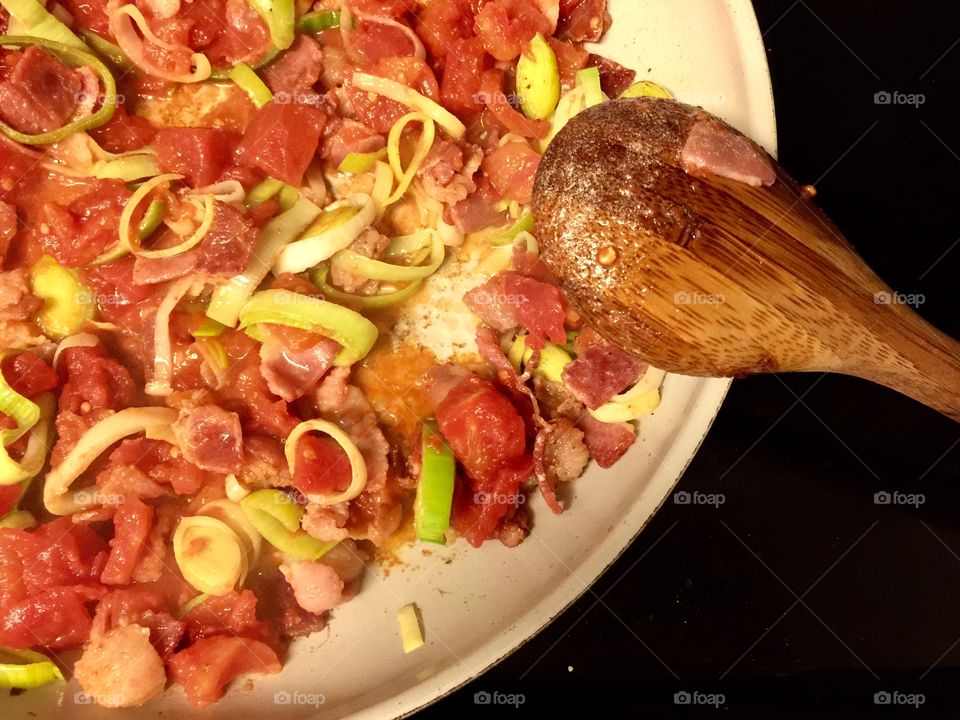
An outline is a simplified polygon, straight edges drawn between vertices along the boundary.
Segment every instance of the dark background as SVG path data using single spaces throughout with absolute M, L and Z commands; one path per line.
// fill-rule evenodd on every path
M 679 490 L 724 493 L 725 503 L 718 509 L 666 503 L 617 563 L 570 609 L 508 659 L 418 717 L 572 715 L 611 715 L 612 709 L 674 711 L 674 692 L 722 693 L 728 714 L 743 710 L 915 714 L 960 707 L 960 426 L 888 390 L 846 377 L 794 375 L 737 380 L 706 441 L 680 482 Z M 777 112 L 780 160 L 799 180 L 817 184 L 819 202 L 877 273 L 898 292 L 925 296 L 918 312 L 948 333 L 960 338 L 960 186 L 960 127 L 955 114 L 960 73 L 960 6 L 952 0 L 754 0 L 772 75 Z M 875 706 L 874 692 L 923 693 L 920 711 Z M 522 709 L 474 705 L 474 692 L 524 693 Z M 926 96 L 921 107 L 874 104 L 874 93 L 885 90 Z M 922 493 L 921 506 L 874 504 L 875 492 Z

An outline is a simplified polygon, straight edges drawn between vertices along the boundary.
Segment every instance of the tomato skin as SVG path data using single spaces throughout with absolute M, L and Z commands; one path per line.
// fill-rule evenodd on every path
M 2 372 L 4 378 L 14 391 L 30 399 L 34 398 L 43 393 L 55 389 L 59 383 L 59 377 L 48 364 L 34 354 L 26 351 L 3 359 Z
M 480 95 L 482 74 L 489 64 L 489 59 L 479 38 L 453 40 L 449 48 L 441 84 L 441 99 L 444 106 L 456 112 L 468 112 L 482 110 L 483 104 Z
M 327 494 L 346 489 L 350 484 L 352 475 L 349 460 L 345 452 L 333 441 L 326 438 L 309 435 L 304 435 L 297 444 L 293 476 L 293 484 L 301 492 L 306 494 L 315 493 Z
M 437 407 L 436 416 L 441 432 L 449 443 L 455 455 L 471 478 L 477 480 L 488 478 L 507 462 L 521 456 L 524 452 L 526 441 L 526 431 L 524 422 L 511 402 L 499 392 L 493 383 L 472 375 L 454 387 Z
M 208 128 L 163 128 L 157 132 L 155 142 L 158 167 L 162 173 L 177 173 L 183 175 L 187 183 L 194 187 L 199 187 L 215 183 L 233 162 L 233 152 L 238 139 L 235 134 L 225 130 Z
M 495 537 L 498 526 L 522 500 L 521 483 L 533 473 L 533 460 L 528 454 L 509 461 L 493 474 L 481 480 L 470 481 L 458 478 L 451 519 L 454 529 L 466 538 L 472 546 L 479 547 L 487 540 Z
M 327 118 L 324 112 L 313 106 L 294 103 L 282 103 L 275 100 L 262 107 L 253 117 L 238 148 L 238 161 L 241 165 L 257 169 L 270 176 L 297 187 L 301 185 L 303 175 L 316 151 Z

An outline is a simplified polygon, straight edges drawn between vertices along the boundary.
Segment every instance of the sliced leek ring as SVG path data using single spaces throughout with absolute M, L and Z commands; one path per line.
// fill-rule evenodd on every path
M 0 648 L 0 687 L 6 688 L 29 689 L 48 684 L 54 681 L 64 681 L 64 677 L 59 669 L 50 658 L 38 652 L 27 650 Z
M 660 395 L 659 388 L 665 376 L 665 371 L 650 366 L 633 387 L 602 405 L 594 410 L 589 410 L 590 414 L 597 420 L 608 423 L 627 422 L 637 419 L 654 411 L 660 404 Z
M 284 451 L 291 475 L 294 473 L 297 443 L 304 434 L 313 431 L 325 433 L 338 443 L 346 453 L 351 466 L 351 482 L 348 488 L 341 492 L 328 495 L 306 494 L 309 501 L 321 505 L 332 505 L 351 500 L 362 493 L 367 483 L 367 470 L 365 461 L 359 449 L 350 437 L 337 424 L 324 420 L 316 419 L 300 423 L 293 429 L 285 442 Z
M 248 566 L 245 557 L 243 542 L 227 524 L 215 518 L 203 515 L 182 517 L 173 536 L 174 555 L 179 568 L 185 580 L 199 592 L 218 596 L 230 593 L 245 577 Z

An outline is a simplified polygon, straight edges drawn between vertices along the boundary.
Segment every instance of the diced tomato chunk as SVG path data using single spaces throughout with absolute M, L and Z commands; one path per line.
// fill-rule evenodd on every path
M 189 701 L 196 707 L 204 707 L 220 698 L 227 684 L 239 675 L 251 672 L 270 674 L 279 672 L 281 666 L 276 652 L 263 642 L 238 637 L 215 636 L 203 638 L 171 657 L 168 664 L 172 680 L 182 685 Z
M 351 59 L 362 66 L 374 65 L 383 58 L 394 56 L 414 56 L 415 48 L 413 42 L 401 29 L 390 25 L 361 18 L 357 20 L 353 31 L 349 36 L 348 54 Z
M 109 456 L 111 466 L 128 465 L 135 468 L 157 483 L 171 486 L 175 493 L 182 495 L 192 495 L 199 491 L 206 481 L 207 475 L 193 464 L 185 460 L 180 453 L 172 452 L 173 446 L 163 440 L 151 440 L 143 438 L 124 439 Z
M 73 347 L 65 349 L 60 357 L 59 371 L 64 374 L 65 380 L 59 400 L 60 411 L 68 411 L 79 414 L 86 409 L 119 409 L 128 405 L 132 401 L 135 389 L 134 382 L 126 368 L 104 350 L 101 345 L 90 347 Z M 86 402 L 90 408 L 83 407 Z
M 524 143 L 518 142 L 510 142 L 500 147 L 483 160 L 482 168 L 495 189 L 505 198 L 514 200 L 526 205 L 531 201 L 534 181 L 541 155 Z
M 62 4 L 79 27 L 90 30 L 104 37 L 110 37 L 109 22 L 106 0 L 61 0 Z
M 329 438 L 304 435 L 297 444 L 293 478 L 294 487 L 306 494 L 314 493 L 327 494 L 344 490 L 350 485 L 352 474 L 349 460 L 342 448 Z
M 257 169 L 270 176 L 295 186 L 300 186 L 304 174 L 317 148 L 326 120 L 326 114 L 316 107 L 294 103 L 284 104 L 274 101 L 257 111 L 250 123 L 238 148 L 240 164 Z
M 468 112 L 482 109 L 483 103 L 480 95 L 482 75 L 489 61 L 480 38 L 456 39 L 449 46 L 441 84 L 441 98 L 445 107 L 456 112 Z
M 117 507 L 113 520 L 114 526 L 114 537 L 110 542 L 111 552 L 100 578 L 102 583 L 110 585 L 123 585 L 130 582 L 136 565 L 142 554 L 152 526 L 154 513 L 152 508 L 135 497 L 127 497 L 123 503 Z
M 14 391 L 30 399 L 54 389 L 59 383 L 59 377 L 47 363 L 31 352 L 24 352 L 4 358 L 2 365 L 3 377 Z
M 234 591 L 221 596 L 211 596 L 190 610 L 183 618 L 190 641 L 195 642 L 202 638 L 227 634 L 246 637 L 251 639 L 266 640 L 270 638 L 270 631 L 264 623 L 258 620 L 256 615 L 257 597 L 250 589 Z
M 14 509 L 22 494 L 24 488 L 24 484 L 13 484 L 11 485 L 0 485 L 0 518 Z M 15 425 L 10 418 L 4 415 L 4 419 L 11 421 L 3 424 L 11 426 Z
M 215 183 L 233 162 L 233 152 L 237 142 L 237 136 L 233 133 L 222 129 L 204 128 L 163 128 L 157 132 L 155 142 L 158 167 L 163 173 L 178 173 L 184 176 L 187 183 L 194 187 L 199 187 Z
M 549 122 L 544 120 L 531 120 L 510 105 L 503 90 L 504 74 L 501 69 L 486 70 L 482 75 L 481 92 L 484 100 L 495 119 L 509 131 L 529 138 L 542 138 L 546 136 L 551 128 Z
M 88 132 L 108 152 L 121 153 L 139 149 L 151 144 L 157 133 L 150 121 L 143 117 L 128 114 L 123 104 L 118 104 L 114 113 L 110 120 L 105 124 Z
M 117 180 L 99 180 L 91 184 L 90 191 L 79 196 L 66 207 L 53 203 L 46 203 L 40 211 L 41 246 L 62 264 L 71 267 L 81 267 L 87 265 L 99 255 L 117 243 L 120 216 L 131 194 L 124 184 Z
M 523 421 L 513 404 L 491 382 L 471 375 L 451 390 L 437 408 L 436 417 L 441 431 L 470 477 L 476 479 L 488 478 L 507 462 L 523 454 L 526 443 L 526 429 Z
M 499 61 L 509 61 L 518 57 L 523 47 L 538 33 L 546 35 L 551 34 L 550 23 L 532 0 L 493 0 L 484 4 L 476 18 L 475 25 L 475 33 L 482 39 L 485 49 Z
M 157 286 L 134 284 L 134 268 L 135 258 L 131 255 L 111 263 L 95 267 L 87 273 L 88 281 L 94 292 L 100 312 L 107 321 L 114 322 L 125 316 L 131 307 L 157 296 Z
M 470 38 L 473 34 L 474 11 L 469 0 L 427 0 L 426 4 L 417 14 L 417 33 L 432 56 L 436 60 L 450 62 L 451 54 L 455 54 L 457 41 Z
M 425 96 L 435 101 L 440 101 L 440 90 L 434 73 L 424 61 L 414 57 L 386 57 L 380 59 L 374 67 L 369 69 L 369 73 L 396 81 L 410 87 Z M 398 119 L 409 112 L 409 108 L 391 99 L 374 95 L 350 86 L 348 91 L 357 120 L 379 133 L 387 133 Z
M 559 73 L 561 81 L 561 89 L 564 94 L 575 86 L 576 73 L 587 66 L 589 53 L 578 45 L 553 38 L 548 38 L 547 40 L 557 59 Z
M 498 525 L 521 501 L 521 483 L 533 474 L 533 461 L 529 455 L 524 455 L 507 462 L 493 474 L 480 480 L 466 481 L 458 479 L 451 520 L 455 530 L 466 538 L 472 546 L 479 547 L 486 540 L 495 536 Z

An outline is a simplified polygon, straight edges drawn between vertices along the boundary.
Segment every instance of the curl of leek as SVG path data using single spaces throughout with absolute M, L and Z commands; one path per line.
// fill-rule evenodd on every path
M 547 341 L 544 348 L 539 353 L 539 361 L 534 371 L 554 382 L 562 383 L 562 370 L 574 360 L 565 350 L 554 344 Z M 533 350 L 526 347 L 525 336 L 521 334 L 516 337 L 508 352 L 508 358 L 518 371 L 531 360 L 534 354 Z
M 90 174 L 99 179 L 118 179 L 126 182 L 130 182 L 154 176 L 158 174 L 155 155 L 148 153 L 136 153 L 114 159 L 96 161 L 90 170 Z
M 337 169 L 341 172 L 351 174 L 359 174 L 368 172 L 374 168 L 377 162 L 387 158 L 387 148 L 383 148 L 373 152 L 351 152 L 346 155 Z
M 330 29 L 339 28 L 341 23 L 341 13 L 338 11 L 320 11 L 306 13 L 299 18 L 296 22 L 296 30 L 309 33 L 318 33 Z
M 264 82 L 248 64 L 240 62 L 229 70 L 229 76 L 248 96 L 256 107 L 260 108 L 269 103 L 273 98 L 273 94 Z
M 356 295 L 344 292 L 329 285 L 326 280 L 329 269 L 325 264 L 321 264 L 310 273 L 311 282 L 323 293 L 325 298 L 343 304 L 363 309 L 374 310 L 381 309 L 395 305 L 406 300 L 414 295 L 421 285 L 421 281 L 415 281 L 398 290 L 375 295 Z
M 99 344 L 99 338 L 95 335 L 91 333 L 79 333 L 65 338 L 59 342 L 53 356 L 52 366 L 55 371 L 58 370 L 58 365 L 59 359 L 63 351 L 73 347 L 93 347 Z
M 179 415 L 175 409 L 162 407 L 139 407 L 123 409 L 102 419 L 85 432 L 59 465 L 48 472 L 44 480 L 43 499 L 48 511 L 56 515 L 67 515 L 98 504 L 97 499 L 98 495 L 95 488 L 68 493 L 72 484 L 102 452 L 121 439 L 154 428 L 172 425 Z
M 243 512 L 239 504 L 228 499 L 223 499 L 205 503 L 197 514 L 215 518 L 230 527 L 241 540 L 244 546 L 245 556 L 249 565 L 254 563 L 261 550 L 261 536 Z
M 244 200 L 245 206 L 249 209 L 261 204 L 272 198 L 280 192 L 285 186 L 284 182 L 271 177 L 268 177 L 250 190 Z
M 37 134 L 21 133 L 0 120 L 0 130 L 9 137 L 19 143 L 30 145 L 50 144 L 61 140 L 73 134 L 102 126 L 113 116 L 117 105 L 116 85 L 112 74 L 105 64 L 92 54 L 75 46 L 39 37 L 13 36 L 2 35 L 0 39 L 0 45 L 24 47 L 37 44 L 71 67 L 90 67 L 103 83 L 103 99 L 100 109 L 90 115 L 71 122 L 58 129 Z
M 532 213 L 526 211 L 515 224 L 504 230 L 500 230 L 491 235 L 487 238 L 487 242 L 493 246 L 499 247 L 513 244 L 521 233 L 527 233 L 531 232 L 534 226 L 534 219 Z
M 437 271 L 445 258 L 445 247 L 436 231 L 428 231 L 430 236 L 430 253 L 428 265 L 397 265 L 370 258 L 348 249 L 338 252 L 330 261 L 331 265 L 349 273 L 372 280 L 395 282 L 410 282 L 424 279 Z
M 198 281 L 192 276 L 186 276 L 176 280 L 169 285 L 165 294 L 157 308 L 154 325 L 154 367 L 153 378 L 145 385 L 145 393 L 154 396 L 166 396 L 172 394 L 173 362 L 169 320 L 178 303 L 188 294 L 198 292 L 203 286 L 203 280 Z
M 320 213 L 320 207 L 301 197 L 290 209 L 274 218 L 262 229 L 250 261 L 242 274 L 234 277 L 214 291 L 206 316 L 228 327 L 235 326 L 240 312 L 244 305 L 275 263 L 284 246 L 301 233 Z
M 39 687 L 55 681 L 64 682 L 64 677 L 60 670 L 52 660 L 46 656 L 33 650 L 0 648 L 0 687 L 6 688 L 27 689 Z
M 253 335 L 259 334 L 254 328 L 261 323 L 278 324 L 318 333 L 338 342 L 342 348 L 334 360 L 336 366 L 348 366 L 360 360 L 367 355 L 377 339 L 378 331 L 375 325 L 358 313 L 345 307 L 309 296 L 285 290 L 275 289 L 258 292 L 253 295 L 239 313 L 239 328 L 246 330 L 253 329 Z
M 0 0 L 0 4 L 7 10 L 12 19 L 16 20 L 23 34 L 34 40 L 47 41 L 82 50 L 87 50 L 86 44 L 55 16 L 45 9 L 45 4 L 34 0 Z
M 258 13 L 268 27 L 273 46 L 281 50 L 288 49 L 294 40 L 295 22 L 295 0 L 248 0 L 249 5 Z
M 602 91 L 599 69 L 596 67 L 588 67 L 577 72 L 576 77 L 576 85 L 583 89 L 585 105 L 588 108 L 602 103 L 606 99 Z
M 293 429 L 284 444 L 284 452 L 291 475 L 294 473 L 297 443 L 304 434 L 315 431 L 324 433 L 331 437 L 346 452 L 351 468 L 351 482 L 346 490 L 328 495 L 310 494 L 305 495 L 311 502 L 322 505 L 332 505 L 351 500 L 363 492 L 367 482 L 367 470 L 365 461 L 360 451 L 349 435 L 337 425 L 325 420 L 316 419 L 302 422 Z
M 538 33 L 530 42 L 529 47 L 522 52 L 518 61 L 516 71 L 516 85 L 522 111 L 529 118 L 536 120 L 547 119 L 554 111 L 560 98 L 561 83 L 556 55 L 542 35 Z
M 181 573 L 186 581 L 199 592 L 217 596 L 228 594 L 244 579 L 248 568 L 242 541 L 229 525 L 218 519 L 204 515 L 182 517 L 173 535 L 174 556 Z
M 301 529 L 300 524 L 304 509 L 281 490 L 265 489 L 252 492 L 240 501 L 240 506 L 250 522 L 269 543 L 286 555 L 300 560 L 317 560 L 331 550 L 338 543 L 320 541 Z
M 165 41 L 154 33 L 142 12 L 134 4 L 117 6 L 109 13 L 110 28 L 120 48 L 129 59 L 133 63 L 143 70 L 157 77 L 174 82 L 187 83 L 199 82 L 210 78 L 212 71 L 211 63 L 205 54 L 198 52 L 191 53 L 191 65 L 193 69 L 186 73 L 176 74 L 153 62 L 145 51 L 145 42 L 167 51 L 173 51 L 189 47 Z
M 138 236 L 141 241 L 149 237 L 159 226 L 163 219 L 166 208 L 166 203 L 158 199 L 153 199 L 150 203 L 143 217 L 138 226 Z
M 407 86 L 396 81 L 365 73 L 356 70 L 352 76 L 352 83 L 357 89 L 387 97 L 407 106 L 415 111 L 427 116 L 446 131 L 451 137 L 459 139 L 466 133 L 466 126 L 454 115 L 437 103 Z
M 436 134 L 435 123 L 430 117 L 423 113 L 415 112 L 406 115 L 397 120 L 391 128 L 388 136 L 387 151 L 388 159 L 397 181 L 397 187 L 393 192 L 383 203 L 383 208 L 391 205 L 401 199 L 407 191 L 416 174 L 433 146 Z M 422 126 L 422 130 L 415 147 L 414 154 L 406 168 L 402 166 L 400 151 L 400 144 L 404 129 L 412 122 L 419 122 Z
M 46 335 L 54 339 L 60 339 L 78 332 L 94 316 L 94 300 L 91 291 L 81 283 L 75 271 L 59 264 L 52 256 L 44 255 L 31 268 L 30 277 L 33 294 L 44 302 L 37 316 L 37 322 Z
M 154 250 L 143 250 L 140 243 L 141 234 L 131 232 L 132 216 L 142 201 L 155 189 L 172 181 L 182 179 L 180 174 L 165 174 L 156 176 L 145 182 L 131 195 L 121 214 L 119 224 L 119 248 L 128 248 L 134 255 L 147 258 L 167 258 L 190 250 L 202 241 L 214 222 L 216 212 L 215 199 L 212 194 L 202 195 L 203 215 L 200 224 L 190 236 L 173 246 Z
M 51 393 L 44 393 L 34 402 L 16 392 L 0 373 L 0 411 L 15 421 L 15 427 L 0 430 L 0 485 L 11 485 L 31 479 L 41 470 L 45 461 L 47 446 L 50 440 L 51 419 L 54 414 L 55 404 Z M 6 448 L 28 433 L 27 446 L 21 459 L 17 461 L 10 457 Z
M 367 195 L 357 194 L 332 204 L 319 213 L 315 220 L 306 230 L 301 238 L 287 245 L 279 251 L 272 264 L 274 274 L 301 272 L 313 267 L 349 246 L 356 238 L 374 222 L 377 212 L 372 199 Z
M 442 436 L 434 423 L 424 423 L 422 431 L 422 453 L 421 470 L 414 505 L 414 523 L 418 540 L 443 544 L 449 527 L 454 489 L 455 467 L 455 460 L 451 449 Z
M 607 423 L 624 422 L 635 420 L 654 411 L 660 405 L 660 386 L 665 376 L 665 371 L 650 366 L 634 386 L 594 410 L 588 411 L 596 419 Z
M 87 29 L 80 29 L 79 32 L 86 44 L 97 54 L 108 61 L 112 65 L 116 68 L 126 71 L 132 71 L 134 66 L 123 52 L 120 47 L 106 39 L 99 34 Z

